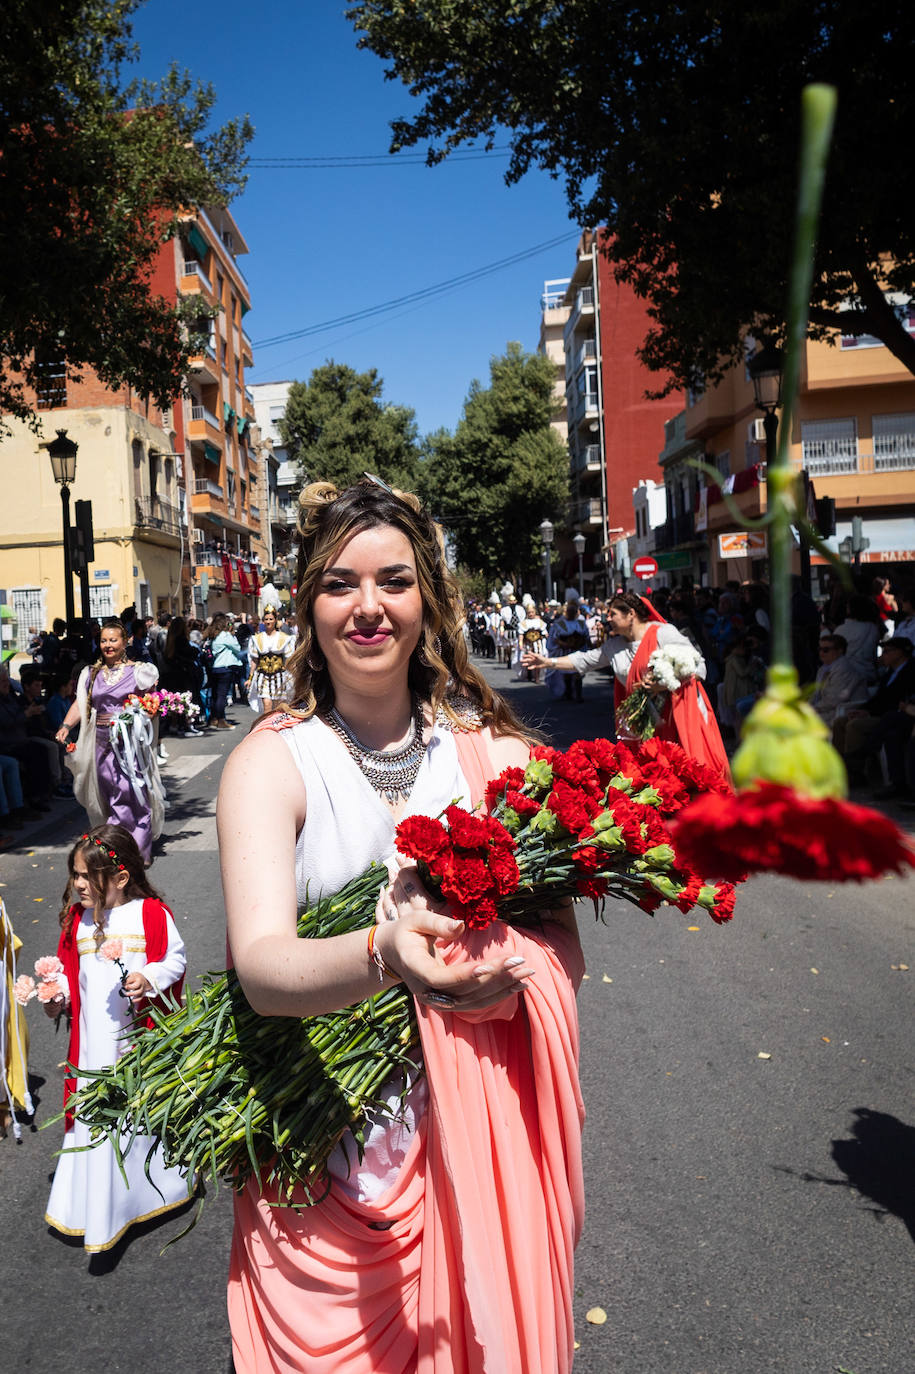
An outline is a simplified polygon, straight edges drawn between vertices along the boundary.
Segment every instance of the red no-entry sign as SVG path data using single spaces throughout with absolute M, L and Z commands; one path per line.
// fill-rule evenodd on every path
M 632 570 L 634 575 L 646 581 L 658 573 L 658 563 L 652 556 L 642 556 L 635 560 Z

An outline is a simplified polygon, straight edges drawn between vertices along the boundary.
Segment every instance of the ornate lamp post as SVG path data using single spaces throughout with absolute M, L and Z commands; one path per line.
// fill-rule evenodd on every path
M 544 548 L 544 564 L 546 595 L 547 602 L 553 598 L 553 590 L 551 564 L 551 548 L 554 537 L 554 526 L 548 519 L 544 519 L 539 526 L 540 535 Z
M 72 633 L 75 616 L 70 541 L 70 486 L 75 479 L 78 444 L 67 437 L 67 429 L 57 429 L 57 438 L 42 445 L 48 452 L 51 461 L 54 478 L 60 487 L 63 524 L 64 583 L 67 628 L 68 634 Z
M 578 563 L 578 585 L 579 595 L 582 600 L 584 596 L 583 575 L 583 555 L 586 543 L 585 536 L 580 532 L 576 532 L 572 541 L 576 552 Z

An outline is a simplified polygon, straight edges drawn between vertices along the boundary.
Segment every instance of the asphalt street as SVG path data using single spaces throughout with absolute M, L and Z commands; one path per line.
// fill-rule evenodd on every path
M 727 927 L 664 908 L 653 918 L 619 903 L 597 923 L 589 906 L 579 910 L 589 973 L 580 993 L 587 1212 L 576 1269 L 577 1374 L 915 1374 L 912 1291 L 915 1226 L 915 1109 L 912 1104 L 912 980 L 915 975 L 915 883 L 892 878 L 860 888 L 756 878 L 740 891 L 734 921 Z M 96 1259 L 50 1232 L 42 1220 L 62 1124 L 39 1130 L 59 1109 L 65 1041 L 29 1007 L 36 1116 L 22 1143 L 0 1140 L 0 1370 L 226 1374 L 230 1360 L 224 1298 L 231 1225 L 231 1193 L 210 1194 L 195 1230 L 161 1254 L 188 1219 L 172 1217 Z M 150 876 L 174 910 L 189 951 L 189 976 L 224 966 L 224 932 L 215 838 L 215 799 L 222 763 L 252 720 L 249 711 L 235 707 L 236 733 L 169 741 L 167 833 Z M 22 967 L 55 948 L 67 849 L 84 822 L 79 807 L 57 802 L 54 813 L 0 852 L 0 889 L 23 945 Z M 588 676 L 583 704 L 551 700 L 542 685 L 510 683 L 508 670 L 485 664 L 486 676 L 559 745 L 606 732 L 610 692 L 606 678 Z M 607 1314 L 602 1325 L 585 1320 L 594 1307 Z

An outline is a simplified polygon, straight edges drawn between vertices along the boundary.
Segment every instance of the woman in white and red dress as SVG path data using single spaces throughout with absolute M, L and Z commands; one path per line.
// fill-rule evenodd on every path
M 651 655 L 657 647 L 672 644 L 694 645 L 658 614 L 647 600 L 633 593 L 618 593 L 611 599 L 608 614 L 608 636 L 598 648 L 579 651 L 555 659 L 532 653 L 524 658 L 526 665 L 583 673 L 590 669 L 608 666 L 614 671 L 614 699 L 616 708 L 637 687 L 644 684 Z M 729 770 L 727 756 L 710 702 L 700 679 L 705 677 L 705 665 L 701 660 L 696 675 L 667 696 L 656 732 L 658 737 L 678 743 L 691 757 L 726 774 Z

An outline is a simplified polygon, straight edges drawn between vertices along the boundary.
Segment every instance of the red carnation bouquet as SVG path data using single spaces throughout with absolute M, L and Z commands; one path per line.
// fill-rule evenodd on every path
M 401 822 L 397 829 L 398 850 L 416 862 L 425 885 L 448 901 L 451 911 L 472 929 L 485 929 L 497 917 L 517 925 L 536 924 L 543 911 L 583 895 L 601 904 L 607 896 L 621 897 L 652 913 L 665 901 L 687 911 L 699 904 L 719 923 L 732 918 L 734 903 L 734 882 L 709 882 L 678 853 L 668 822 L 699 795 L 729 794 L 725 779 L 691 758 L 676 744 L 651 738 L 636 749 L 599 739 L 577 742 L 566 752 L 538 745 L 527 768 L 509 768 L 487 788 L 485 813 L 472 814 L 453 804 L 437 819 L 417 815 Z

